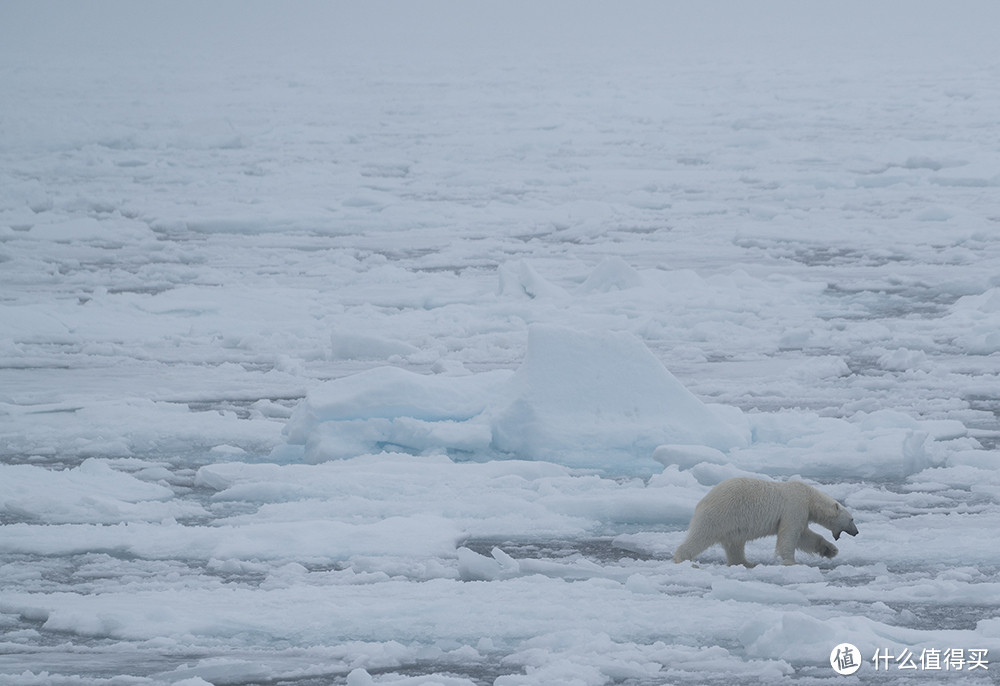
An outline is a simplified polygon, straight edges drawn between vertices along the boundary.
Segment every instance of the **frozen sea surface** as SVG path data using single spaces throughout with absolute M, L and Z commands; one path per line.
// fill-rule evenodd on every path
M 998 682 L 1000 651 L 1000 135 L 1000 50 L 994 36 L 1000 13 L 995 2 L 758 3 L 543 4 L 379 3 L 5 3 L 0 10 L 0 684 L 96 686 L 246 684 L 388 686 L 825 683 Z M 804 478 L 851 508 L 861 535 L 841 538 L 837 558 L 778 565 L 769 539 L 747 546 L 754 569 L 728 568 L 718 547 L 689 565 L 670 561 L 698 500 L 725 477 Z M 866 662 L 855 677 L 836 676 L 828 657 L 840 642 L 856 644 Z

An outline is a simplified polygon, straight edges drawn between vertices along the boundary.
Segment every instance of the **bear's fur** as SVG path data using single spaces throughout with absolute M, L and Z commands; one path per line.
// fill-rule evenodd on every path
M 811 521 L 831 530 L 836 540 L 843 531 L 855 537 L 858 531 L 849 512 L 835 500 L 804 482 L 772 482 L 748 478 L 731 478 L 716 485 L 696 506 L 686 538 L 675 552 L 674 562 L 691 560 L 715 543 L 722 544 L 729 565 L 754 566 L 745 559 L 744 545 L 747 541 L 771 535 L 777 535 L 776 553 L 785 565 L 795 564 L 795 549 L 831 558 L 839 553 L 836 546 L 808 528 Z

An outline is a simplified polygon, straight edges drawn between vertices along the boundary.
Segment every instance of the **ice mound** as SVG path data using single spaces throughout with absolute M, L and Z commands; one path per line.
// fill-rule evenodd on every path
M 488 425 L 479 419 L 496 389 L 510 378 L 511 372 L 503 370 L 463 376 L 425 375 L 390 366 L 383 366 L 332 381 L 310 392 L 293 413 L 285 429 L 289 443 L 305 445 L 305 457 L 310 463 L 349 457 L 390 448 L 419 453 L 428 450 L 448 450 L 475 451 L 488 449 L 491 438 Z
M 551 283 L 542 277 L 523 259 L 512 263 L 501 265 L 498 271 L 499 277 L 497 295 L 534 299 L 539 298 L 568 298 L 567 292 L 558 286 Z
M 325 420 L 347 420 L 406 416 L 431 421 L 468 419 L 481 412 L 485 406 L 484 394 L 509 377 L 509 372 L 503 371 L 455 377 L 417 374 L 397 367 L 384 366 L 358 373 L 327 384 L 309 394 L 305 410 L 310 418 Z M 302 418 L 297 412 L 289 423 L 289 431 L 292 436 Z
M 748 433 L 701 402 L 676 379 L 638 338 L 625 332 L 587 333 L 550 326 L 536 325 L 530 328 L 526 358 L 505 389 L 503 397 L 491 409 L 494 448 L 520 457 L 588 467 L 623 467 L 637 460 L 652 463 L 653 449 L 662 444 L 696 444 L 723 450 L 748 445 Z
M 640 287 L 644 285 L 642 276 L 623 259 L 616 256 L 612 256 L 605 259 L 597 266 L 580 287 L 579 291 L 585 293 L 600 292 L 607 292 Z
M 535 325 L 530 328 L 526 359 L 516 373 L 502 370 L 462 376 L 425 375 L 393 367 L 380 367 L 330 382 L 310 392 L 291 417 L 285 430 L 289 443 L 303 446 L 306 461 L 319 462 L 389 449 L 414 453 L 461 451 L 477 458 L 508 457 L 556 462 L 564 465 L 631 473 L 660 471 L 659 463 L 653 460 L 653 449 L 662 444 L 702 445 L 720 451 L 748 445 L 749 430 L 739 410 L 714 410 L 692 395 L 635 336 L 627 333 L 587 333 L 551 326 Z

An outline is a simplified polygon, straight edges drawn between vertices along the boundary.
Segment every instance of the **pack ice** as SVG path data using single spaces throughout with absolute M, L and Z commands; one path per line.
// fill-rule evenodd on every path
M 489 456 L 548 461 L 569 466 L 599 468 L 615 473 L 649 472 L 662 466 L 652 460 L 654 449 L 663 444 L 706 446 L 722 451 L 749 445 L 749 426 L 739 409 L 707 406 L 689 392 L 636 337 L 627 332 L 588 333 L 549 325 L 533 325 L 529 330 L 525 360 L 513 374 L 503 370 L 458 376 L 420 374 L 394 367 L 381 367 L 330 382 L 310 392 L 290 418 L 286 431 L 289 443 L 303 445 L 305 459 L 316 462 L 390 448 L 407 452 L 444 451 L 455 456 Z
M 665 684 L 995 683 L 1000 645 L 1000 421 L 1000 173 L 997 163 L 1000 4 L 990 0 L 812 4 L 788 0 L 620 3 L 151 2 L 137 3 L 0 3 L 0 685 L 33 686 L 658 686 Z M 802 553 L 790 568 L 775 560 L 773 537 L 746 546 L 753 569 L 729 568 L 717 546 L 692 564 L 671 562 L 697 503 L 716 484 L 732 476 L 804 481 L 846 505 L 860 530 L 831 561 Z M 830 662 L 844 642 L 860 649 L 859 672 L 841 678 Z

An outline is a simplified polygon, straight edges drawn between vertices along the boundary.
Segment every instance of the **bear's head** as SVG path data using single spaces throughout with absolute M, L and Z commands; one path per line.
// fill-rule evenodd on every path
M 840 534 L 845 532 L 855 537 L 859 532 L 849 511 L 838 502 L 836 505 L 836 512 L 830 527 L 835 540 L 839 540 Z

